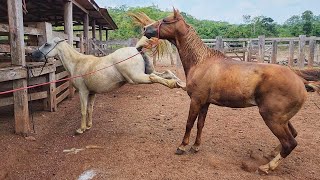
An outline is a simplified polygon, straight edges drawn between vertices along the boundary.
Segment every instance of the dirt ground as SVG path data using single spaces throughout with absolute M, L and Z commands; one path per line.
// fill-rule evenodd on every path
M 292 119 L 292 123 L 299 133 L 297 138 L 298 146 L 283 162 L 275 171 L 266 176 L 243 170 L 243 163 L 250 157 L 251 151 L 267 154 L 278 144 L 278 140 L 274 137 L 261 118 L 256 107 L 243 109 L 228 108 L 211 105 L 208 114 L 203 133 L 203 139 L 201 149 L 198 153 L 179 156 L 174 154 L 175 150 L 182 140 L 190 101 L 188 95 L 181 89 L 169 89 L 156 83 L 151 85 L 126 85 L 118 90 L 113 92 L 97 96 L 94 112 L 93 128 L 89 131 L 80 136 L 74 136 L 74 132 L 80 125 L 80 106 L 78 95 L 72 99 L 65 100 L 58 107 L 58 111 L 52 113 L 38 110 L 34 112 L 33 122 L 36 133 L 31 135 L 35 138 L 34 142 L 12 133 L 14 125 L 12 107 L 0 108 L 0 151 L 1 155 L 0 166 L 0 179 L 10 179 L 14 180 L 27 179 L 86 179 L 80 175 L 87 171 L 87 180 L 92 175 L 94 179 L 233 179 L 320 179 L 320 108 L 320 96 L 314 93 L 309 93 L 308 100 L 298 114 Z M 73 148 L 84 148 L 88 146 L 97 146 L 101 148 L 84 149 L 76 154 L 67 154 L 62 151 Z M 196 125 L 192 132 L 191 145 L 195 140 Z M 182 78 L 183 72 L 175 71 Z M 156 67 L 162 70 L 169 67 Z M 176 70 L 173 66 L 170 70 Z

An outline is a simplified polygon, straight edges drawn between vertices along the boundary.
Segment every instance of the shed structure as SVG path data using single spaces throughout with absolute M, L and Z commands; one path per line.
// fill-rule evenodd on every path
M 68 73 L 64 69 L 60 61 L 52 59 L 44 66 L 44 62 L 33 62 L 29 55 L 34 50 L 49 39 L 56 36 L 65 39 L 79 51 L 88 54 L 89 52 L 89 36 L 95 38 L 98 31 L 99 40 L 103 40 L 103 32 L 104 30 L 107 38 L 108 31 L 117 29 L 117 26 L 105 8 L 101 8 L 94 0 L 0 0 L 0 107 L 14 105 L 15 133 L 25 135 L 30 134 L 29 102 L 36 100 L 43 100 L 43 104 L 44 108 L 50 111 L 57 111 L 57 104 L 66 98 L 74 96 L 74 89 L 70 82 L 54 83 L 41 87 L 29 89 L 23 89 L 28 86 L 61 79 L 67 77 Z M 3 94 L 1 92 L 19 88 L 24 90 Z

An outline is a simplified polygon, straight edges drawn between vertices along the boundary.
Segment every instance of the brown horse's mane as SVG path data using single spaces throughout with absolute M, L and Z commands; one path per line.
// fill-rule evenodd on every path
M 205 45 L 201 39 L 197 34 L 195 30 L 192 26 L 189 26 L 188 33 L 185 35 L 186 39 L 185 45 L 181 50 L 185 52 L 187 52 L 188 56 L 192 56 L 193 59 L 196 60 L 196 64 L 200 63 L 206 59 L 212 57 L 225 57 L 225 55 L 221 52 L 217 50 L 211 49 L 207 46 Z

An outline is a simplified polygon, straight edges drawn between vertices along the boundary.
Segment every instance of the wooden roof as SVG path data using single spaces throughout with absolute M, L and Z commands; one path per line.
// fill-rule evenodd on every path
M 55 26 L 62 26 L 64 23 L 64 2 L 67 0 L 25 0 L 26 4 L 24 7 L 24 23 L 33 22 L 51 22 Z M 93 19 L 96 21 L 97 26 L 101 25 L 104 29 L 108 29 L 112 30 L 117 29 L 117 26 L 109 14 L 107 9 L 99 7 L 94 0 L 73 0 L 73 19 L 74 25 L 83 25 L 84 14 L 87 13 L 89 14 L 90 24 Z M 7 0 L 0 0 L 0 22 L 8 23 Z

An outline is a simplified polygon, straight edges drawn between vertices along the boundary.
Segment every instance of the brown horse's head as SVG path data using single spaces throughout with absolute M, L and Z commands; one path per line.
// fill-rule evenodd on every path
M 183 35 L 187 33 L 188 31 L 188 26 L 185 22 L 182 15 L 180 14 L 178 10 L 174 9 L 174 11 L 173 15 L 167 17 L 161 20 L 155 22 L 151 24 L 144 27 L 144 35 L 149 38 L 154 37 L 156 37 L 160 39 L 166 39 L 170 41 L 175 41 L 177 35 Z

